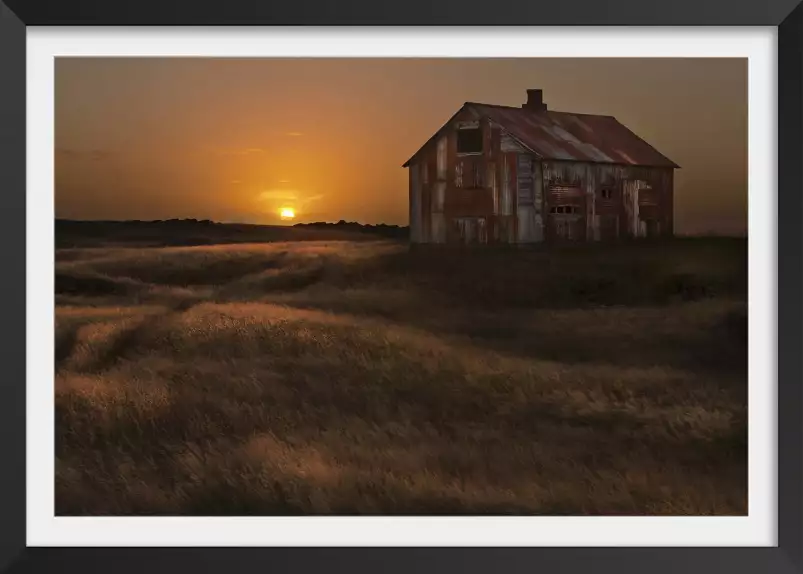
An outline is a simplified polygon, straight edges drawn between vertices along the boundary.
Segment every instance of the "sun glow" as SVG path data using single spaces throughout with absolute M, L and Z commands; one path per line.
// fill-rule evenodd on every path
M 295 210 L 292 208 L 281 208 L 280 211 L 280 215 L 282 219 L 291 219 L 295 218 Z

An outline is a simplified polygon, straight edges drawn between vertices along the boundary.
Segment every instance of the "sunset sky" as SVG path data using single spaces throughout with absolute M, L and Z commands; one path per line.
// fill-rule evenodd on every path
M 677 233 L 745 233 L 747 222 L 747 61 L 742 59 L 363 59 L 182 59 L 58 58 L 56 64 L 55 195 L 56 217 L 75 219 L 149 219 L 190 218 L 272 224 L 281 222 L 280 209 L 294 208 L 297 221 L 353 221 L 407 225 L 408 186 L 404 162 L 466 101 L 518 106 L 525 101 L 527 88 L 541 88 L 550 110 L 612 115 L 682 167 L 675 175 L 675 227 Z

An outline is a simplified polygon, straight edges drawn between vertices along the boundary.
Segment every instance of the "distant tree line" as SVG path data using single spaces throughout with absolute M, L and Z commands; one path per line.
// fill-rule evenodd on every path
M 118 235 L 122 233 L 133 233 L 139 236 L 144 232 L 150 235 L 167 233 L 174 234 L 204 234 L 211 233 L 210 237 L 215 236 L 245 233 L 249 234 L 266 232 L 271 233 L 291 229 L 285 226 L 217 222 L 207 219 L 200 220 L 192 218 L 179 219 L 174 218 L 162 220 L 77 220 L 55 219 L 55 228 L 57 235 L 65 233 L 96 236 L 101 235 Z M 383 223 L 375 225 L 340 220 L 336 223 L 323 222 L 303 223 L 295 224 L 290 228 L 345 231 L 369 234 L 398 239 L 406 239 L 410 230 L 407 226 L 389 225 Z
M 348 222 L 344 220 L 340 220 L 336 223 L 323 222 L 301 223 L 296 224 L 292 227 L 304 228 L 327 229 L 334 229 L 369 233 L 397 238 L 406 237 L 410 229 L 406 226 L 390 225 L 382 223 L 376 225 L 368 224 L 361 224 L 357 222 Z

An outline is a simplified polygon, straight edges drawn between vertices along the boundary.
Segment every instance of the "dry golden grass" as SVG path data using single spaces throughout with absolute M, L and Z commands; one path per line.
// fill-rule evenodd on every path
M 735 241 L 695 241 L 513 253 L 409 253 L 405 245 L 383 242 L 286 243 L 168 248 L 58 249 L 56 265 L 56 508 L 62 514 L 746 514 L 746 243 Z

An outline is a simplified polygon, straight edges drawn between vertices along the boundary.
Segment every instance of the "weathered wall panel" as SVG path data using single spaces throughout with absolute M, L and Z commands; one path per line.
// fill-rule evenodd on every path
M 539 224 L 535 211 L 534 206 L 530 205 L 519 205 L 517 209 L 517 243 L 534 243 L 539 241 Z
M 501 127 L 467 108 L 453 119 L 453 129 L 444 131 L 420 151 L 410 169 L 410 233 L 412 242 L 482 242 L 509 243 L 529 243 L 550 240 L 597 241 L 629 237 L 651 237 L 671 234 L 673 225 L 673 169 L 559 160 L 541 160 L 523 147 Z M 457 126 L 482 128 L 483 153 L 457 153 Z M 571 138 L 563 134 L 553 135 L 571 143 Z M 562 212 L 554 212 L 551 208 L 561 208 Z
M 541 161 L 535 161 L 533 171 L 533 181 L 535 232 L 535 241 L 540 242 L 544 240 L 544 204 L 543 181 L 543 173 Z
M 488 242 L 486 219 L 481 217 L 475 218 L 455 218 L 454 224 L 458 241 L 465 244 L 483 244 Z
M 492 162 L 489 162 L 487 168 L 487 182 L 492 194 L 493 214 L 498 215 L 500 208 L 500 197 L 497 174 L 496 173 L 496 163 Z
M 533 175 L 533 157 L 528 154 L 517 154 L 517 167 L 516 171 L 517 179 L 517 206 L 532 206 L 534 202 Z
M 447 154 L 448 138 L 444 134 L 437 142 L 437 180 L 446 180 L 447 176 Z
M 502 215 L 513 215 L 513 195 L 515 187 L 514 176 L 515 171 L 513 164 L 515 155 L 506 154 L 502 156 L 502 166 L 500 196 L 500 204 L 499 213 Z
M 494 226 L 493 238 L 496 243 L 505 243 L 503 244 L 515 243 L 516 238 L 515 234 L 516 228 L 516 224 L 514 216 L 500 216 L 495 217 Z
M 605 164 L 553 161 L 544 161 L 542 165 L 543 173 L 542 178 L 545 189 L 555 185 L 574 186 L 583 189 L 586 199 L 583 210 L 586 240 L 604 240 L 622 237 L 654 237 L 672 235 L 672 169 L 635 166 L 622 166 Z M 546 196 L 544 203 L 545 210 L 549 208 L 557 198 Z
M 446 243 L 446 221 L 443 213 L 433 213 L 431 217 L 431 230 L 430 241 L 433 243 Z
M 508 134 L 503 131 L 500 138 L 500 151 L 503 153 L 511 152 L 516 153 L 523 153 L 527 151 L 526 149 L 522 147 L 519 143 Z
M 638 195 L 640 180 L 627 180 L 623 182 L 623 202 L 626 219 L 626 225 L 627 235 L 634 237 L 640 236 L 639 215 L 639 208 Z
M 410 234 L 410 238 L 412 242 L 417 243 L 421 242 L 421 216 L 422 212 L 421 197 L 421 188 L 419 179 L 419 166 L 416 164 L 412 164 L 409 169 L 410 191 L 410 212 L 409 216 Z
M 445 203 L 446 182 L 438 181 L 431 185 L 432 193 L 432 201 L 431 208 L 433 213 L 444 213 Z

